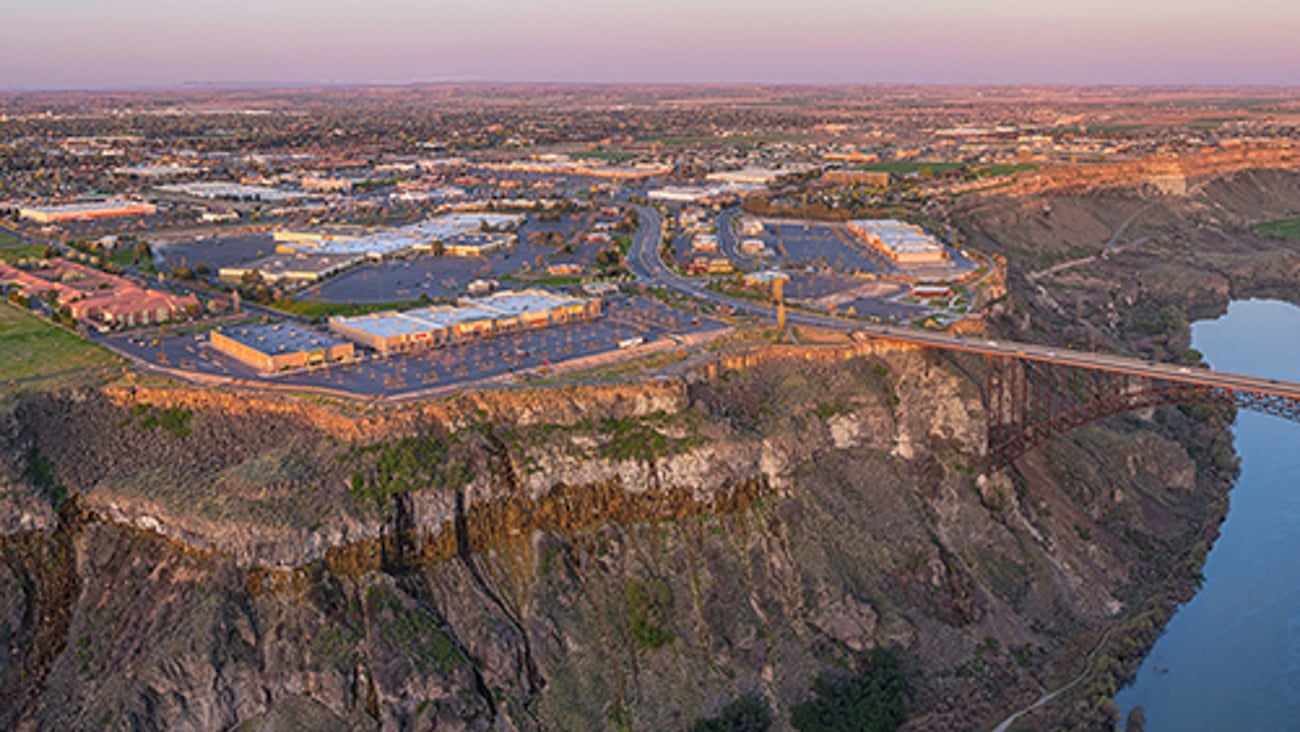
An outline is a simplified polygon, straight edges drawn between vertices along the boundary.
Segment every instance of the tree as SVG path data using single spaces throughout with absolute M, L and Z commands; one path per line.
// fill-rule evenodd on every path
M 1140 704 L 1131 710 L 1127 716 L 1127 720 L 1124 728 L 1126 732 L 1144 732 L 1145 728 L 1145 721 L 1146 721 L 1144 709 Z
M 906 721 L 906 685 L 895 652 L 887 649 L 873 649 L 863 659 L 859 673 L 849 679 L 836 679 L 822 675 L 813 682 L 813 698 L 794 707 L 791 716 L 791 724 L 801 732 L 893 732 Z
M 752 696 L 745 696 L 735 700 L 722 709 L 717 717 L 700 719 L 691 727 L 691 732 L 765 732 L 772 724 L 772 715 L 765 701 L 760 698 Z

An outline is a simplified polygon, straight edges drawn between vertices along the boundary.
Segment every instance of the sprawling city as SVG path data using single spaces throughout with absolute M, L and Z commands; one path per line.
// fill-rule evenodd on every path
M 664 82 L 625 66 L 571 72 L 566 51 L 531 50 L 536 70 L 493 72 L 505 81 L 285 82 L 230 65 L 256 83 L 171 81 L 110 55 L 103 68 L 19 65 L 0 88 L 0 727 L 18 730 L 1151 730 L 1290 729 L 1300 717 L 1300 572 L 1287 560 L 1300 533 L 1300 207 L 1300 77 L 1124 81 L 1099 60 L 1089 83 L 969 81 L 1002 70 L 987 58 L 949 82 L 889 80 L 790 82 L 756 58 L 752 68 L 781 82 L 738 82 L 721 61 L 669 62 Z M 308 52 L 274 72 L 311 78 Z M 574 43 L 601 45 L 575 17 Z M 345 3 L 327 13 L 367 22 Z

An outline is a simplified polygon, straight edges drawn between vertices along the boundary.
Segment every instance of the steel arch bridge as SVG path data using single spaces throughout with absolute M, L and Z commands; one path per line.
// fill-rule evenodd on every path
M 1099 353 L 1078 351 L 1009 341 L 1000 341 L 917 329 L 876 326 L 859 329 L 854 337 L 897 342 L 944 352 L 974 354 L 985 361 L 982 394 L 987 429 L 986 474 L 1004 470 L 1030 450 L 1085 424 L 1131 411 L 1162 406 L 1208 405 L 1251 410 L 1300 422 L 1300 383 L 1236 374 Z
M 1068 365 L 1012 356 L 988 355 L 983 390 L 987 432 L 987 473 L 992 474 L 1008 467 L 1027 452 L 1055 438 L 1087 424 L 1123 413 L 1155 407 L 1203 405 L 1248 409 L 1300 422 L 1300 398 L 1264 391 L 1133 374 L 1101 368 Z

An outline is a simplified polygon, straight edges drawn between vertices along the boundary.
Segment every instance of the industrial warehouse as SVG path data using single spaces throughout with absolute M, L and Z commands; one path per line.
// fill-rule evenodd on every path
M 289 253 L 345 255 L 363 255 L 376 261 L 414 251 L 433 251 L 436 244 L 442 245 L 445 254 L 452 256 L 480 256 L 513 244 L 516 238 L 509 232 L 521 224 L 525 217 L 515 214 L 449 214 L 399 228 L 351 236 L 336 233 L 276 232 L 277 252 Z
M 431 348 L 459 341 L 517 330 L 541 328 L 551 325 L 598 317 L 601 313 L 601 301 L 561 296 L 541 290 L 524 290 L 498 293 L 479 299 L 462 301 L 458 306 L 436 306 L 404 312 L 390 312 L 351 317 L 335 317 L 330 319 L 329 328 L 336 334 L 385 354 Z
M 264 373 L 273 373 L 334 363 L 344 363 L 353 360 L 355 351 L 352 343 L 336 339 L 311 330 L 276 323 L 229 327 L 212 331 L 209 342 L 214 349 Z
M 302 285 L 319 282 L 365 261 L 365 257 L 361 255 L 332 255 L 284 254 L 276 253 L 242 265 L 234 265 L 220 268 L 218 274 L 220 279 L 227 282 L 237 283 L 247 276 L 255 273 L 267 284 L 278 284 L 282 282 L 289 284 Z
M 849 230 L 862 239 L 870 246 L 898 264 L 934 264 L 946 262 L 949 257 L 946 249 L 933 237 L 917 226 L 891 219 L 852 220 L 848 224 Z
M 103 201 L 82 202 L 43 207 L 19 207 L 18 212 L 19 216 L 37 223 L 47 224 L 118 217 L 151 215 L 157 212 L 156 206 L 142 202 L 122 200 L 101 200 Z

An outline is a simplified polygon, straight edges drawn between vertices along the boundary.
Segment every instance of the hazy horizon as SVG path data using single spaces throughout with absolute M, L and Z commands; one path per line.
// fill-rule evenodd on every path
M 1284 0 L 1183 0 L 1151 0 L 1137 9 L 1124 0 L 1097 0 L 1085 7 L 1055 7 L 1029 0 L 918 0 L 904 7 L 869 8 L 847 0 L 809 0 L 796 9 L 770 0 L 717 0 L 706 5 L 679 0 L 664 0 L 652 7 L 613 6 L 594 0 L 546 0 L 524 4 L 514 0 L 450 0 L 433 7 L 410 0 L 268 0 L 229 0 L 225 4 L 194 7 L 157 0 L 125 0 L 109 5 L 83 0 L 16 0 L 0 33 L 0 88 L 12 91 L 149 89 L 189 86 L 295 86 L 447 83 L 808 84 L 1056 84 L 1242 86 L 1292 86 L 1300 84 L 1300 58 L 1290 32 L 1300 25 L 1300 5 Z

